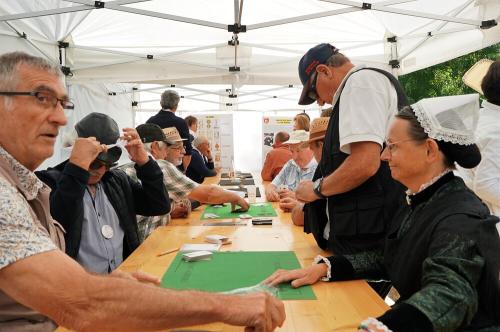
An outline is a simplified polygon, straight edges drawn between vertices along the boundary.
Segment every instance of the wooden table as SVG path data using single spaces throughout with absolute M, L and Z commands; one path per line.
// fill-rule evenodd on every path
M 281 212 L 274 202 L 278 215 L 272 226 L 253 226 L 250 222 L 245 226 L 203 226 L 200 217 L 204 208 L 203 206 L 192 212 L 188 219 L 175 219 L 168 225 L 157 229 L 121 264 L 120 270 L 131 272 L 139 270 L 161 277 L 165 273 L 176 254 L 172 253 L 158 257 L 157 254 L 172 248 L 178 247 L 185 243 L 203 243 L 205 236 L 211 234 L 220 234 L 228 236 L 233 240 L 231 244 L 223 246 L 221 250 L 266 251 L 294 251 L 303 267 L 312 264 L 314 257 L 319 254 L 328 255 L 317 246 L 312 235 L 304 233 L 302 227 L 294 226 L 291 221 L 289 213 Z M 284 326 L 279 331 L 307 332 L 312 331 L 355 331 L 360 321 L 370 316 L 377 317 L 389 308 L 385 303 L 368 285 L 365 281 L 332 282 L 319 282 L 312 286 L 318 300 L 293 300 L 284 302 L 287 317 Z M 228 326 L 221 323 L 216 323 L 187 328 L 191 331 L 242 331 L 241 327 Z M 218 177 L 208 178 L 205 183 L 218 183 Z M 256 201 L 266 201 L 263 197 Z M 58 328 L 58 332 L 67 331 Z M 259 185 L 258 178 L 255 185 Z M 264 197 L 263 186 L 261 192 Z

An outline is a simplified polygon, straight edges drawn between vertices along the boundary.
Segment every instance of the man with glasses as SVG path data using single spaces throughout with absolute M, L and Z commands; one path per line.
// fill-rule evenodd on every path
M 315 209 L 316 216 L 310 218 L 321 225 L 326 225 L 323 235 L 329 249 L 336 254 L 349 254 L 381 247 L 387 227 L 399 205 L 403 203 L 405 196 L 401 185 L 391 178 L 389 168 L 385 161 L 379 161 L 390 119 L 397 113 L 398 108 L 407 104 L 406 97 L 396 78 L 389 73 L 380 69 L 356 66 L 336 48 L 329 44 L 319 44 L 308 51 L 299 62 L 299 75 L 303 85 L 303 89 L 299 102 L 302 106 L 316 101 L 321 106 L 327 103 L 333 105 L 333 110 L 324 141 L 322 157 L 319 167 L 321 174 L 314 182 L 308 181 L 301 183 L 295 193 L 298 199 L 307 203 L 326 198 L 326 209 Z
M 49 98 L 35 98 L 30 95 L 0 95 L 0 190 L 0 331 L 30 331 L 45 332 L 52 331 L 59 325 L 78 331 L 101 331 L 116 330 L 155 331 L 193 325 L 217 322 L 247 327 L 251 330 L 268 332 L 283 324 L 285 315 L 283 303 L 267 293 L 258 293 L 243 295 L 230 295 L 192 291 L 179 291 L 154 287 L 136 281 L 141 280 L 158 283 L 158 279 L 136 272 L 130 275 L 123 272 L 105 276 L 89 273 L 64 253 L 64 230 L 49 214 L 49 188 L 32 173 L 42 162 L 53 154 L 55 140 L 59 128 L 68 122 L 62 108 L 67 97 L 58 66 L 43 59 L 19 52 L 0 55 L 0 91 L 14 92 L 49 91 Z M 88 165 L 102 152 L 106 152 L 107 147 L 88 137 L 85 148 L 92 156 Z M 131 150 L 139 149 L 140 140 L 129 130 L 125 130 L 126 139 Z
M 138 134 L 135 129 L 127 128 L 123 130 L 123 140 L 127 142 L 126 148 L 135 164 L 140 182 L 135 181 L 120 170 L 110 168 L 115 165 L 122 153 L 121 147 L 115 145 L 120 138 L 120 133 L 117 123 L 107 115 L 100 113 L 90 113 L 75 125 L 74 142 L 70 142 L 72 149 L 69 159 L 53 168 L 35 173 L 39 178 L 52 188 L 50 199 L 52 216 L 66 229 L 66 252 L 88 270 L 102 274 L 111 273 L 140 243 L 136 215 L 156 216 L 169 213 L 170 203 L 164 188 L 161 184 L 162 174 L 156 162 L 148 156 L 142 145 Z M 107 151 L 95 154 L 95 144 L 99 144 Z
M 249 206 L 245 200 L 235 193 L 214 185 L 199 184 L 190 179 L 177 169 L 177 166 L 182 163 L 184 153 L 183 140 L 175 127 L 164 128 L 163 130 L 158 126 L 154 124 L 141 124 L 136 129 L 140 136 L 145 149 L 150 153 L 157 162 L 163 173 L 163 182 L 172 202 L 172 212 L 168 215 L 157 217 L 149 217 L 139 216 L 138 221 L 139 231 L 142 239 L 145 239 L 153 230 L 159 226 L 165 225 L 169 222 L 170 217 L 175 218 L 184 217 L 189 214 L 191 205 L 190 199 L 209 204 L 216 204 L 231 203 L 233 208 L 237 205 L 244 211 L 248 210 Z M 137 177 L 133 164 L 128 164 L 121 167 L 130 177 Z
M 202 183 L 206 177 L 211 177 L 217 175 L 217 170 L 215 169 L 214 162 L 210 147 L 210 143 L 207 137 L 200 135 L 193 140 L 193 149 L 191 157 L 191 161 L 189 166 L 186 171 L 186 176 L 198 183 Z
M 301 181 L 312 179 L 317 167 L 317 163 L 307 141 L 309 138 L 309 133 L 304 130 L 296 130 L 291 133 L 289 140 L 285 143 L 288 147 L 293 157 L 286 163 L 278 174 L 266 188 L 265 192 L 267 201 L 280 201 L 280 208 L 284 211 L 289 212 L 294 208 L 297 203 L 295 195 L 295 191 Z

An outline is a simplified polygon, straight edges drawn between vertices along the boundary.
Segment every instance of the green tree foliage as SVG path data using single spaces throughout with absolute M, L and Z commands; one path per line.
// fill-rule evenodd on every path
M 399 78 L 411 104 L 423 98 L 474 93 L 476 92 L 463 84 L 462 77 L 471 66 L 478 61 L 485 58 L 496 60 L 500 58 L 500 43 L 492 46 L 463 56 L 444 63 L 420 70 L 412 73 L 400 76 Z

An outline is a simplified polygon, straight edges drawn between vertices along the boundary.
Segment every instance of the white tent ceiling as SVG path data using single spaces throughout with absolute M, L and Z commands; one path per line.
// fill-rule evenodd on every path
M 103 82 L 123 82 L 185 85 L 190 84 L 222 84 L 233 89 L 229 92 L 245 94 L 244 86 L 255 85 L 301 86 L 297 73 L 297 64 L 304 51 L 319 42 L 331 42 L 355 61 L 390 69 L 390 62 L 400 67 L 391 69 L 397 74 L 406 74 L 500 42 L 500 26 L 496 24 L 500 16 L 500 0 L 373 0 L 368 3 L 346 0 L 215 0 L 118 0 L 105 2 L 85 0 L 5 0 L 0 3 L 0 53 L 15 50 L 24 50 L 60 61 L 59 41 L 69 42 L 69 46 L 62 50 L 62 63 L 73 72 L 68 78 L 68 84 Z M 233 25 L 241 19 L 241 24 L 247 31 L 235 34 L 228 31 L 228 25 Z M 240 43 L 236 47 L 227 43 L 237 38 Z M 229 67 L 239 67 L 239 71 L 231 71 Z M 218 88 L 211 92 L 226 93 Z M 486 28 L 489 22 L 493 22 L 494 27 Z M 394 43 L 387 38 L 395 36 Z

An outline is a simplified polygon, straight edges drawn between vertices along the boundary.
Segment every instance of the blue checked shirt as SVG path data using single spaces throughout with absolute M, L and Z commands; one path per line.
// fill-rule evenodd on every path
M 272 184 L 278 187 L 282 185 L 286 185 L 290 191 L 295 191 L 301 181 L 308 180 L 312 180 L 314 174 L 317 166 L 317 163 L 313 157 L 311 162 L 307 165 L 305 169 L 300 169 L 293 159 L 290 159 L 284 166 L 272 182 Z

